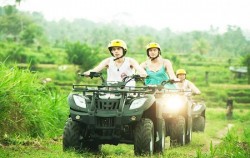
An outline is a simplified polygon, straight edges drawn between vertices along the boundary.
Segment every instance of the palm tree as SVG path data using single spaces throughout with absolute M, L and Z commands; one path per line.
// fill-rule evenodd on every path
M 202 55 L 207 54 L 209 51 L 211 47 L 207 40 L 203 38 L 199 38 L 201 39 L 195 41 L 193 44 L 192 50 L 198 52 Z

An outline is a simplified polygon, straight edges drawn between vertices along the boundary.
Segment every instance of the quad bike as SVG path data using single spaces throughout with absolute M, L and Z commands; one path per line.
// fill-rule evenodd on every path
M 154 95 L 155 91 L 144 86 L 138 87 L 126 87 L 126 83 L 133 79 L 138 80 L 142 80 L 138 75 L 128 76 L 121 82 L 106 82 L 100 73 L 91 72 L 89 77 L 92 78 L 96 77 L 101 78 L 103 84 L 97 85 L 73 85 L 73 92 L 69 94 L 68 101 L 70 112 L 69 117 L 65 125 L 63 135 L 63 149 L 64 151 L 72 148 L 78 151 L 83 151 L 87 150 L 97 152 L 101 150 L 102 144 L 107 144 L 118 145 L 119 143 L 132 144 L 134 145 L 134 151 L 135 155 L 143 155 L 141 154 L 151 155 L 155 152 L 163 152 L 165 148 L 165 122 L 162 116 L 159 106 L 156 106 L 156 104 Z
M 166 88 L 165 84 L 173 83 L 173 81 L 169 81 L 167 82 L 163 82 L 161 86 L 157 86 L 158 91 L 155 94 L 156 99 L 156 103 L 162 105 L 162 114 L 165 121 L 166 131 L 166 136 L 170 136 L 170 146 L 183 145 L 184 145 L 191 142 L 192 136 L 192 103 L 186 95 L 187 91 L 185 91 L 178 89 L 172 89 Z
M 193 132 L 204 132 L 205 126 L 205 120 L 206 104 L 205 106 L 204 102 L 195 102 L 194 100 L 192 107 L 192 112 L 193 124 L 192 128 Z
M 196 97 L 196 99 L 194 99 L 191 97 L 195 95 L 194 94 L 190 92 L 188 92 L 185 94 L 191 102 L 192 104 L 192 131 L 195 132 L 204 132 L 205 126 L 205 118 L 206 118 L 205 114 L 206 110 L 206 106 L 204 102 L 205 101 L 198 101 Z

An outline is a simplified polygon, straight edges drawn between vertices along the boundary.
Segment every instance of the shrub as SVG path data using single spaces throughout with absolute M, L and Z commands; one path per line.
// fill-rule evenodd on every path
M 54 135 L 59 133 L 63 126 L 67 116 L 65 107 L 62 106 L 64 101 L 67 99 L 55 91 L 49 91 L 46 86 L 41 84 L 34 73 L 33 75 L 29 70 L 20 70 L 16 67 L 8 68 L 4 64 L 0 64 L 0 75 L 2 76 L 0 79 L 0 131 L 0 140 L 5 134 L 12 135 L 26 135 L 34 137 L 39 136 L 44 136 L 50 133 L 52 133 L 48 135 Z

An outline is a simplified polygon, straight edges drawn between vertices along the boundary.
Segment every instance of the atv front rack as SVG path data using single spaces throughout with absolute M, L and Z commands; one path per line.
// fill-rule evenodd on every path
M 155 93 L 191 93 L 191 90 L 176 89 L 171 89 L 163 88 L 161 89 L 157 89 L 159 90 Z
M 160 97 L 164 95 L 182 95 L 191 96 L 192 92 L 191 94 L 191 90 L 175 89 L 173 89 L 165 88 L 161 86 L 158 86 L 154 87 L 149 87 L 155 90 L 154 91 L 155 96 Z
M 91 85 L 73 85 L 73 91 L 78 92 L 83 92 L 83 93 L 87 92 L 91 92 L 108 93 L 127 93 L 144 94 L 153 94 L 155 93 L 155 89 L 151 89 L 151 88 L 145 86 L 137 87 L 132 87 L 126 86 L 124 87 L 112 85 L 111 86 L 107 86 L 99 85 L 101 86 Z

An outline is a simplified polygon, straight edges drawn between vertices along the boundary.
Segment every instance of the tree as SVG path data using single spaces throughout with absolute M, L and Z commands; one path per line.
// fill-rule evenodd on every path
M 136 40 L 136 50 L 138 50 L 140 52 L 145 53 L 146 51 L 146 46 L 149 42 L 153 42 L 152 39 L 153 41 L 152 37 L 146 36 L 139 36 Z
M 0 28 L 1 33 L 5 35 L 6 36 L 11 36 L 9 35 L 16 37 L 22 30 L 23 23 L 19 20 L 22 18 L 18 13 L 17 15 L 17 11 L 15 7 L 16 6 L 9 6 L 11 5 L 3 7 L 3 14 L 4 15 L 0 16 Z
M 97 55 L 98 51 L 98 49 L 92 48 L 90 47 L 86 44 L 82 44 L 79 42 L 75 42 L 77 43 L 67 43 L 66 46 L 66 52 L 68 55 L 68 61 L 71 63 L 78 65 L 82 65 L 82 68 L 86 70 L 89 69 L 95 65 L 99 60 L 99 56 Z
M 22 32 L 21 33 L 21 38 L 20 36 L 21 41 L 25 44 L 24 45 L 28 46 L 34 43 L 36 38 L 41 37 L 43 33 L 43 32 L 42 28 L 34 24 L 29 24 L 31 25 L 26 26 Z
M 248 84 L 250 84 L 250 53 L 244 57 L 243 60 L 243 64 L 247 66 L 247 72 L 248 80 Z
M 39 14 L 38 13 L 30 15 L 26 13 L 20 12 L 17 10 L 15 6 L 13 6 L 9 5 L 2 8 L 0 7 L 2 11 L 0 18 L 0 32 L 1 38 L 0 40 L 5 40 L 12 41 L 24 44 L 24 45 L 29 46 L 35 43 L 36 42 L 40 44 L 41 43 L 46 43 L 47 40 L 44 35 L 44 31 L 42 27 L 39 22 L 41 22 L 43 17 Z
M 248 42 L 242 32 L 241 28 L 240 28 L 236 26 L 228 26 L 227 31 L 222 36 L 222 42 L 223 40 L 222 47 L 223 49 L 231 53 L 231 54 L 238 55 L 243 55 L 247 52 L 245 48 L 249 45 L 249 40 Z
M 193 50 L 198 52 L 202 55 L 207 54 L 209 51 L 211 47 L 210 46 L 210 45 L 206 39 L 202 38 L 198 40 L 196 40 L 193 44 L 192 50 L 193 48 Z

